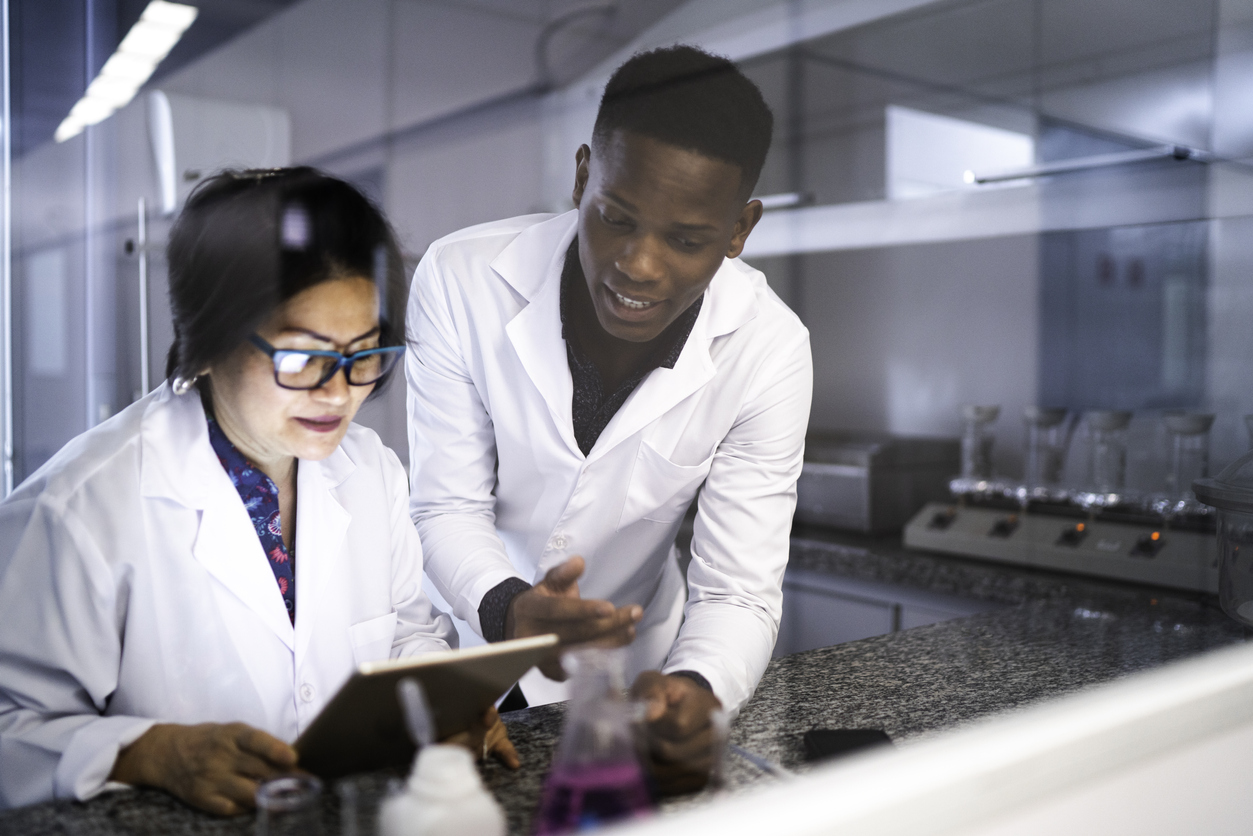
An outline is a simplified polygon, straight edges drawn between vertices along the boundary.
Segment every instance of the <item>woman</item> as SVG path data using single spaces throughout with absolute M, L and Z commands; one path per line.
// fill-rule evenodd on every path
M 297 767 L 292 742 L 361 662 L 448 648 L 455 635 L 448 617 L 433 609 L 422 591 L 422 552 L 407 512 L 407 479 L 399 461 L 371 430 L 349 424 L 364 400 L 385 385 L 403 349 L 406 282 L 394 236 L 380 213 L 351 186 L 308 169 L 218 174 L 194 191 L 171 233 L 168 252 L 175 336 L 164 385 L 110 420 L 70 442 L 0 506 L 0 808 L 60 798 L 85 799 L 115 784 L 161 787 L 197 807 L 227 816 L 250 808 L 258 781 Z M 493 710 L 478 733 L 511 766 L 517 758 Z

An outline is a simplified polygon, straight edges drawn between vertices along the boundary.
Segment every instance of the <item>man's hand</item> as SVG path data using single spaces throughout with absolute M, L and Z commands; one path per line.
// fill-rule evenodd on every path
M 488 755 L 493 755 L 510 769 L 518 769 L 521 761 L 508 735 L 507 729 L 495 707 L 489 707 L 481 718 L 468 730 L 446 738 L 441 743 L 461 745 L 469 749 L 476 757 L 485 759 Z
M 297 754 L 291 746 L 264 732 L 241 723 L 195 725 L 157 724 L 119 754 L 109 780 L 164 789 L 192 806 L 222 816 L 238 815 L 254 808 L 256 791 L 260 782 L 291 772 L 296 768 Z
M 565 676 L 560 664 L 560 651 L 574 645 L 591 644 L 607 647 L 628 645 L 635 638 L 635 624 L 642 618 L 643 610 L 638 604 L 617 608 L 609 601 L 580 599 L 577 581 L 586 567 L 583 558 L 575 556 L 550 570 L 538 585 L 516 596 L 510 603 L 506 613 L 505 638 L 510 639 L 553 633 L 558 635 L 560 643 L 556 653 L 538 667 L 549 679 L 564 680 Z
M 687 677 L 662 674 L 656 671 L 645 671 L 639 675 L 631 690 L 632 699 L 644 702 L 648 751 L 651 768 L 659 789 L 664 793 L 679 793 L 697 790 L 705 785 L 714 766 L 717 740 L 711 714 L 721 708 L 721 703 L 715 695 Z

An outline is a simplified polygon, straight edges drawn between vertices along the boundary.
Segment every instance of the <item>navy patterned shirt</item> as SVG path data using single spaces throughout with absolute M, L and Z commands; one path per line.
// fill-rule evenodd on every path
M 275 577 L 290 619 L 294 626 L 295 607 L 294 542 L 293 553 L 289 553 L 283 541 L 277 486 L 267 475 L 250 462 L 226 436 L 214 419 L 208 418 L 208 425 L 211 444 L 220 462 L 240 495 Z

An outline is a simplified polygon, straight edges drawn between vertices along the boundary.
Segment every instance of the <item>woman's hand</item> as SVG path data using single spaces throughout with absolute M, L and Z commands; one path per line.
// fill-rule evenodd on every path
M 464 746 L 478 757 L 486 758 L 490 753 L 511 769 L 519 768 L 520 760 L 516 750 L 508 736 L 507 730 L 495 707 L 489 707 L 480 719 L 468 730 L 451 736 L 439 742 Z
M 158 724 L 120 752 L 110 777 L 112 781 L 163 789 L 192 806 L 222 816 L 238 815 L 254 808 L 256 790 L 261 781 L 294 771 L 298 755 L 291 746 L 264 732 L 241 723 L 195 725 Z

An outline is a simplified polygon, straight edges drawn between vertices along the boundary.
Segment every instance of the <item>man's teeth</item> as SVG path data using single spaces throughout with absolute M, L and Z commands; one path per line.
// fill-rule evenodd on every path
M 643 309 L 651 306 L 654 302 L 648 302 L 633 300 L 615 292 L 614 293 L 620 303 L 629 308 L 636 309 Z

